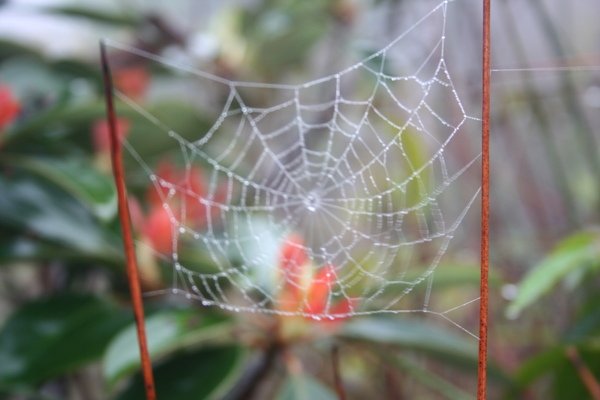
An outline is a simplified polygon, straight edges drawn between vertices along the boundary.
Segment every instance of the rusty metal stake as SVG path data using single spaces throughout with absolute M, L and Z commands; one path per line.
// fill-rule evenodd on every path
M 491 0 L 483 0 L 483 29 L 482 82 L 482 172 L 481 179 L 482 193 L 481 216 L 481 246 L 480 306 L 479 343 L 477 400 L 483 400 L 487 399 L 487 350 L 489 289 L 488 285 L 489 263 L 489 209 L 490 205 L 489 180 L 489 168 L 490 106 L 491 54 Z
M 127 193 L 124 177 L 124 169 L 122 159 L 122 148 L 116 127 L 116 116 L 113 95 L 113 86 L 110 68 L 107 58 L 105 42 L 101 41 L 100 47 L 101 60 L 107 116 L 110 136 L 110 149 L 113 173 L 117 190 L 118 200 L 119 217 L 122 230 L 124 248 L 126 256 L 126 266 L 137 331 L 141 362 L 147 400 L 156 400 L 156 395 L 152 367 L 148 349 L 145 329 L 143 305 L 134 244 L 132 232 Z

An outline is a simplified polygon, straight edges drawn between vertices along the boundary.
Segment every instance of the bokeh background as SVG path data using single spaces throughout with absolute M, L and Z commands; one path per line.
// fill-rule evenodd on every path
M 332 74 L 387 45 L 437 1 L 381 0 L 123 1 L 20 0 L 0 2 L 0 392 L 6 399 L 142 399 L 143 395 L 110 167 L 98 55 L 99 38 L 108 38 L 231 80 L 296 83 Z M 598 270 L 600 263 L 600 153 L 600 26 L 594 21 L 600 10 L 596 0 L 499 0 L 493 2 L 492 141 L 490 399 L 598 399 L 600 372 L 600 306 Z M 227 312 L 174 296 L 146 295 L 147 324 L 160 399 L 228 398 L 337 399 L 336 368 L 349 398 L 440 399 L 474 399 L 478 342 L 458 327 L 423 314 L 358 317 L 336 321 L 334 326 L 305 319 Z M 191 135 L 218 118 L 219 92 L 190 91 L 185 77 L 115 51 L 111 52 L 116 87 L 157 115 Z M 435 301 L 443 309 L 459 306 L 451 319 L 471 333 L 477 330 L 477 303 L 464 305 L 478 294 L 479 209 L 473 206 L 436 272 Z M 479 115 L 481 85 L 481 3 L 475 0 L 454 0 L 448 15 L 446 59 L 462 103 L 475 116 Z M 170 237 L 160 216 L 152 220 L 152 196 L 129 174 L 139 241 L 159 250 Z M 149 130 L 138 148 L 158 169 L 167 154 L 177 154 L 143 120 L 122 106 L 120 130 L 134 140 L 140 131 Z M 145 293 L 173 288 L 172 276 L 162 271 L 160 256 L 137 247 Z M 477 126 L 472 126 L 456 159 L 478 151 Z M 407 45 L 406 53 L 417 52 L 431 41 L 424 31 L 423 41 Z M 411 158 L 418 161 L 425 150 L 413 143 Z M 476 173 L 464 185 L 478 186 Z

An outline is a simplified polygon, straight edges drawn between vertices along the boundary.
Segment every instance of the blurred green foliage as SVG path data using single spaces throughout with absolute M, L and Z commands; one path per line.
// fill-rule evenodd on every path
M 74 59 L 51 60 L 20 42 L 0 41 L 0 83 L 12 88 L 23 106 L 18 119 L 0 132 L 0 267 L 3 308 L 9 310 L 0 329 L 0 393 L 11 399 L 144 399 L 132 313 L 128 298 L 117 212 L 116 193 L 105 164 L 93 146 L 92 125 L 105 116 L 97 63 Z M 185 308 L 165 302 L 150 302 L 146 322 L 159 399 L 240 398 L 252 392 L 256 398 L 295 400 L 336 399 L 331 369 L 331 348 L 337 345 L 341 350 L 341 366 L 351 398 L 385 395 L 391 397 L 404 390 L 422 399 L 470 399 L 477 366 L 476 342 L 452 328 L 411 316 L 373 316 L 351 320 L 329 335 L 319 334 L 288 338 L 282 344 L 272 328 L 277 318 L 236 315 L 190 305 Z M 576 300 L 568 312 L 565 332 L 544 332 L 543 346 L 537 346 L 533 337 L 521 338 L 522 342 L 510 344 L 516 353 L 531 348 L 512 374 L 503 369 L 501 349 L 492 344 L 490 364 L 492 393 L 499 398 L 523 398 L 541 377 L 552 376 L 548 398 L 591 398 L 569 354 L 574 348 L 585 366 L 599 377 L 600 298 L 597 294 L 600 240 L 597 230 L 586 229 L 563 240 L 526 275 L 507 311 L 510 317 L 535 311 L 560 284 Z M 243 66 L 227 65 L 227 72 L 272 81 L 281 78 L 285 70 L 303 71 L 313 48 L 352 13 L 339 14 L 354 3 L 341 0 L 298 1 L 266 0 L 253 7 L 235 9 L 230 27 L 247 46 Z M 81 8 L 48 8 L 45 12 L 125 28 L 150 48 L 165 46 L 172 38 L 146 34 L 150 16 L 101 12 Z M 207 130 L 214 115 L 201 115 L 183 100 L 164 97 L 149 99 L 144 106 L 185 136 Z M 462 263 L 458 260 L 438 274 L 435 287 L 450 296 L 477 289 L 479 277 L 470 260 Z M 130 142 L 145 159 L 156 161 L 171 150 L 163 135 L 148 137 L 149 123 L 136 113 L 124 114 L 131 122 Z M 404 135 L 408 158 L 419 166 L 426 157 L 417 136 Z M 505 278 L 493 272 L 492 287 L 501 288 Z M 510 329 L 508 321 L 499 316 L 499 330 Z M 299 366 L 288 361 L 302 359 L 305 354 L 310 363 Z M 132 178 L 131 187 L 135 196 L 142 191 Z M 269 359 L 273 346 L 277 349 L 275 362 Z M 128 172 L 135 179 L 135 165 L 130 163 Z M 417 184 L 428 185 L 429 175 Z M 22 270 L 26 284 L 18 282 Z M 217 70 L 223 60 L 215 59 Z

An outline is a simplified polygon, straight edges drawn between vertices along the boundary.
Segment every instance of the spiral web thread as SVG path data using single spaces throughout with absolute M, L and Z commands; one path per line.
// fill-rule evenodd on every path
M 202 164 L 208 180 L 206 193 L 198 194 L 184 182 L 167 180 L 158 175 L 126 139 L 123 144 L 145 172 L 148 181 L 162 197 L 163 207 L 168 211 L 173 235 L 172 253 L 162 256 L 173 269 L 173 284 L 169 291 L 202 301 L 203 305 L 233 310 L 307 316 L 318 320 L 366 314 L 420 312 L 438 315 L 475 337 L 472 333 L 449 318 L 448 313 L 477 301 L 477 297 L 440 313 L 429 308 L 434 274 L 462 220 L 480 192 L 476 186 L 460 200 L 449 198 L 449 189 L 462 177 L 479 169 L 480 153 L 461 163 L 449 163 L 446 155 L 470 122 L 478 125 L 480 120 L 467 114 L 452 81 L 444 56 L 447 12 L 453 1 L 439 2 L 386 47 L 341 72 L 299 85 L 236 82 L 175 64 L 168 59 L 110 41 L 108 46 L 153 61 L 188 76 L 203 89 L 213 86 L 227 94 L 219 116 L 209 129 L 190 141 L 123 93 L 116 93 L 123 102 L 146 118 L 159 132 L 177 143 L 186 172 Z M 278 265 L 279 247 L 290 233 L 304 238 L 297 249 L 307 254 L 314 273 L 328 265 L 333 268 L 325 307 L 319 313 L 307 312 L 307 298 L 292 308 L 281 307 L 282 293 L 299 284 L 303 272 L 282 273 Z M 192 197 L 207 210 L 201 227 L 189 221 L 185 207 L 174 209 L 172 200 L 186 196 Z M 214 270 L 200 269 L 183 261 L 179 251 L 185 243 L 208 255 Z M 417 41 L 421 56 L 407 55 L 405 44 Z M 427 157 L 414 157 L 408 146 L 419 142 Z M 334 305 L 342 299 L 349 300 L 350 309 L 336 313 Z M 423 35 L 429 35 L 435 30 L 435 40 L 423 45 Z M 406 70 L 409 74 L 397 74 L 397 70 Z M 261 96 L 246 96 L 250 91 Z

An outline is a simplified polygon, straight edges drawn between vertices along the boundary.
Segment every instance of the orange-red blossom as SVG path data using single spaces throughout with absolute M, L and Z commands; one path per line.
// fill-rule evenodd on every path
M 142 233 L 150 242 L 156 251 L 164 253 L 172 251 L 174 225 L 172 219 L 195 229 L 203 229 L 208 222 L 208 218 L 215 218 L 218 214 L 219 208 L 208 203 L 208 188 L 203 171 L 197 167 L 191 167 L 185 170 L 180 169 L 169 162 L 164 161 L 157 166 L 156 173 L 158 185 L 150 187 L 146 195 L 150 208 L 148 216 L 142 224 Z M 214 199 L 215 202 L 222 202 L 224 197 L 223 190 L 217 189 Z M 175 189 L 175 195 L 168 194 L 171 189 Z M 169 188 L 159 182 L 169 182 Z
M 95 121 L 92 127 L 92 137 L 95 150 L 101 154 L 110 152 L 111 139 L 110 138 L 110 129 L 109 122 L 105 119 L 102 119 Z M 128 120 L 124 118 L 116 118 L 116 128 L 118 139 L 123 140 L 129 134 L 130 128 L 130 124 Z
M 300 313 L 312 319 L 331 322 L 346 319 L 356 305 L 355 300 L 345 297 L 337 299 L 332 298 L 332 293 L 337 280 L 336 268 L 332 265 L 325 265 L 318 269 L 312 264 L 305 247 L 302 238 L 294 234 L 288 237 L 282 247 L 279 259 L 279 270 L 284 281 L 277 300 L 277 310 L 287 313 Z
M 151 78 L 145 67 L 139 66 L 131 66 L 127 67 L 124 67 L 114 70 L 113 77 L 116 88 L 125 95 L 135 100 L 138 100 L 144 97 L 148 89 Z
M 0 85 L 0 131 L 4 130 L 5 128 L 13 122 L 20 112 L 21 108 L 19 101 L 17 101 L 9 87 L 4 85 Z

